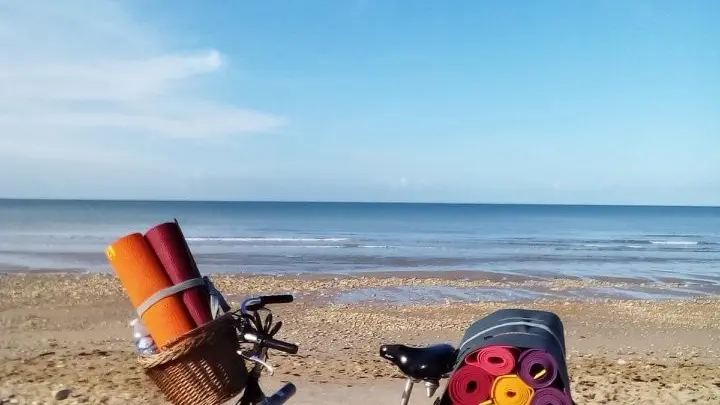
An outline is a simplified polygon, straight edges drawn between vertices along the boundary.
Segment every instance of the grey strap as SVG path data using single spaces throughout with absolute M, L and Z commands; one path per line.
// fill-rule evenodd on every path
M 224 313 L 230 311 L 230 307 L 223 296 L 206 275 L 203 279 L 205 280 L 208 290 L 210 298 L 210 305 L 211 315 L 213 319 L 215 319 Z
M 148 309 L 161 300 L 170 296 L 194 287 L 207 286 L 207 282 L 210 281 L 205 278 L 197 278 L 188 280 L 176 285 L 160 290 L 152 295 L 136 309 L 139 317 L 142 318 L 142 316 Z
M 493 330 L 509 326 L 528 326 L 538 328 L 543 330 L 549 333 L 556 341 L 556 342 L 561 349 L 561 352 L 564 358 L 565 355 L 561 341 L 555 333 L 547 326 L 541 323 L 533 322 L 517 321 L 519 322 L 506 322 L 498 324 L 479 332 L 467 339 L 466 338 L 465 342 L 457 349 L 460 350 L 469 342 Z

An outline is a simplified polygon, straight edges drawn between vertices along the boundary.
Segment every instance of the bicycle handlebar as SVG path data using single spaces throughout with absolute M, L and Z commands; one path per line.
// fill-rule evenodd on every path
M 298 345 L 297 345 L 270 337 L 264 336 L 260 336 L 254 333 L 244 333 L 243 337 L 246 341 L 255 343 L 261 346 L 264 346 L 268 348 L 277 350 L 282 351 L 289 354 L 296 354 L 299 349 Z
M 279 295 L 261 296 L 260 299 L 264 305 L 274 304 L 287 303 L 291 303 L 294 299 L 293 295 L 289 294 L 281 294 Z
M 289 294 L 249 297 L 242 302 L 239 313 L 235 314 L 237 321 L 236 329 L 241 343 L 253 343 L 253 348 L 248 351 L 237 351 L 245 358 L 255 362 L 250 375 L 250 379 L 240 404 L 247 405 L 282 405 L 296 393 L 296 387 L 291 382 L 287 384 L 270 397 L 266 397 L 258 383 L 263 367 L 268 369 L 272 374 L 272 367 L 265 363 L 268 349 L 272 349 L 295 355 L 299 349 L 298 345 L 272 338 L 280 329 L 282 322 L 273 323 L 271 311 L 264 306 L 272 304 L 289 303 L 295 298 Z
M 267 305 L 276 304 L 287 303 L 291 303 L 294 299 L 293 295 L 289 294 L 282 294 L 280 295 L 274 295 L 255 297 L 248 299 L 244 301 L 241 308 L 243 312 L 254 311 Z
M 282 351 L 289 354 L 297 354 L 299 349 L 298 345 L 276 339 L 268 337 L 269 338 L 261 338 L 259 344 L 263 345 L 269 348 L 277 350 Z

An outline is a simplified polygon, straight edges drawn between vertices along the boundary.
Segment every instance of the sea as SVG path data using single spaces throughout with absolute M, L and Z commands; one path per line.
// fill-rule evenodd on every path
M 356 275 L 373 272 L 405 274 L 427 272 L 480 272 L 531 277 L 628 278 L 642 280 L 677 280 L 705 285 L 720 285 L 720 208 L 702 207 L 523 205 L 377 203 L 134 201 L 0 200 L 0 271 L 66 271 L 111 272 L 103 251 L 116 239 L 132 232 L 144 232 L 155 224 L 178 219 L 202 272 L 289 275 L 316 274 Z

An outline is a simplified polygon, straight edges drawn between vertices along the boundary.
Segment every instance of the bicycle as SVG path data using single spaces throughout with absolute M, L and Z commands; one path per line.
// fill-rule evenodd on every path
M 406 378 L 406 382 L 401 399 L 401 405 L 407 405 L 413 390 L 414 384 L 423 382 L 426 389 L 427 398 L 431 398 L 437 390 L 442 379 L 448 378 L 454 367 L 458 354 L 458 350 L 450 344 L 437 344 L 424 347 L 412 347 L 400 344 L 386 344 L 380 346 L 380 356 L 390 361 L 401 371 Z M 440 397 L 433 403 L 436 405 L 440 404 Z
M 237 320 L 237 329 L 241 344 L 249 344 L 249 350 L 239 350 L 238 354 L 254 364 L 249 373 L 246 387 L 240 399 L 236 405 L 281 405 L 288 401 L 296 392 L 296 386 L 290 382 L 286 384 L 270 397 L 266 396 L 260 386 L 259 382 L 263 369 L 267 369 L 272 376 L 274 369 L 267 363 L 268 349 L 278 350 L 290 354 L 296 354 L 299 349 L 297 345 L 273 338 L 282 327 L 282 321 L 273 324 L 272 312 L 266 305 L 286 303 L 292 302 L 294 298 L 292 295 L 272 295 L 248 298 L 242 303 L 239 311 L 234 314 Z M 265 313 L 264 319 L 260 313 Z
M 425 347 L 411 347 L 399 344 L 385 345 L 380 346 L 380 356 L 392 362 L 407 378 L 401 404 L 407 405 L 415 382 L 425 383 L 428 397 L 432 397 L 438 388 L 441 379 L 448 378 L 453 371 L 462 369 L 472 354 L 480 355 L 480 351 L 492 346 L 503 349 L 508 356 L 515 357 L 518 351 L 525 352 L 512 361 L 509 370 L 504 367 L 501 373 L 480 372 L 492 381 L 492 388 L 486 385 L 488 399 L 483 404 L 495 401 L 494 395 L 506 395 L 511 399 L 519 393 L 514 389 L 494 391 L 499 378 L 511 377 L 520 380 L 529 402 L 532 395 L 543 398 L 541 403 L 559 403 L 575 405 L 570 392 L 570 382 L 565 353 L 564 327 L 558 315 L 552 312 L 517 308 L 507 308 L 495 311 L 469 325 L 457 348 L 449 344 L 438 344 Z M 489 382 L 482 380 L 465 380 L 467 392 L 485 395 L 478 387 Z M 502 353 L 486 359 L 490 365 L 503 363 Z M 452 402 L 448 396 L 444 395 L 434 400 L 434 405 Z M 530 368 L 540 366 L 543 370 L 530 375 Z M 478 365 L 477 357 L 471 364 Z M 532 354 L 523 360 L 523 355 Z M 463 362 L 458 365 L 459 358 Z

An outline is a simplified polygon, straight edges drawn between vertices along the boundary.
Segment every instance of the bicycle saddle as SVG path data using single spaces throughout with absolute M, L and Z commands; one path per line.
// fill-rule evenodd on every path
M 439 344 L 426 347 L 413 347 L 397 344 L 391 344 L 380 346 L 380 356 L 389 360 L 399 368 L 402 373 L 411 378 L 417 380 L 438 380 L 453 369 L 457 356 L 457 352 L 455 348 L 448 344 Z

